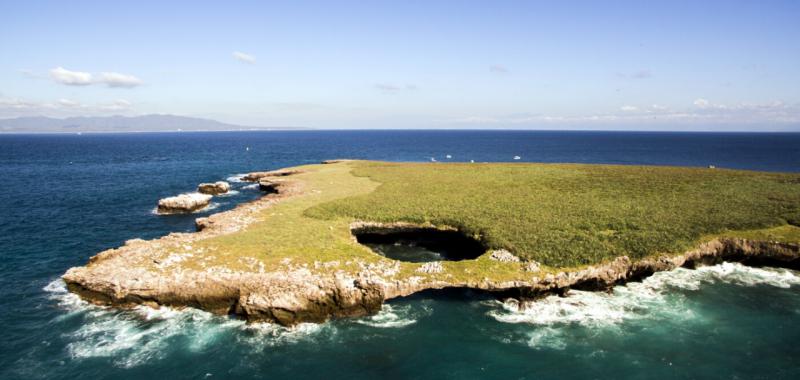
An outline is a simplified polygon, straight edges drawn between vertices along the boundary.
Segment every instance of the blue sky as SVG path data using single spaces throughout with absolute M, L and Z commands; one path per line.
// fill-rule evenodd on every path
M 321 128 L 486 128 L 696 130 L 800 130 L 800 1 L 563 1 L 229 2 L 83 2 L 3 1 L 0 12 L 0 117 L 39 115 L 56 116 L 167 113 L 210 118 L 251 126 L 297 126 Z

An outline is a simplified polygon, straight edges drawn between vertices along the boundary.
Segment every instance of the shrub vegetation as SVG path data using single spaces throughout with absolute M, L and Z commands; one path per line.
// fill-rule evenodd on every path
M 595 263 L 623 255 L 636 259 L 659 253 L 680 253 L 713 236 L 728 235 L 799 241 L 796 227 L 800 221 L 800 175 L 717 169 L 644 166 L 507 163 L 485 164 L 453 163 L 395 163 L 354 161 L 340 164 L 352 166 L 352 174 L 379 183 L 374 190 L 319 203 L 304 210 L 304 217 L 321 220 L 358 220 L 388 222 L 400 221 L 452 226 L 479 239 L 491 248 L 505 248 L 522 258 L 535 260 L 552 267 L 576 266 Z M 772 232 L 756 231 L 772 228 Z

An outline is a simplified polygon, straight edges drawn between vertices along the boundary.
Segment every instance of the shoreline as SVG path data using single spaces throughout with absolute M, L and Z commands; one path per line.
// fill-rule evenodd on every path
M 625 256 L 595 265 L 569 269 L 544 268 L 526 273 L 524 279 L 481 278 L 477 275 L 468 279 L 448 277 L 446 269 L 434 269 L 430 274 L 419 270 L 427 267 L 374 257 L 374 261 L 351 259 L 343 263 L 338 260 L 322 260 L 299 264 L 288 261 L 268 267 L 248 257 L 236 257 L 248 270 L 218 266 L 190 267 L 205 250 L 193 246 L 207 239 L 227 236 L 246 229 L 264 219 L 266 213 L 281 203 L 317 194 L 302 176 L 309 173 L 302 169 L 285 176 L 286 169 L 261 173 L 253 180 L 281 176 L 279 191 L 196 221 L 198 233 L 174 233 L 149 241 L 135 239 L 127 241 L 124 246 L 102 252 L 91 258 L 86 266 L 71 268 L 62 277 L 70 291 L 93 303 L 123 307 L 142 305 L 152 306 L 192 307 L 218 314 L 235 314 L 251 322 L 266 321 L 288 326 L 304 322 L 323 322 L 331 318 L 355 317 L 376 314 L 385 301 L 432 289 L 457 288 L 475 289 L 522 300 L 563 293 L 570 289 L 605 290 L 625 282 L 639 280 L 656 272 L 723 261 L 731 261 L 794 268 L 800 268 L 800 248 L 798 244 L 731 238 L 715 238 L 679 255 L 658 255 L 634 261 Z M 175 249 L 187 251 L 183 254 L 163 254 Z M 510 267 L 521 263 L 501 263 Z

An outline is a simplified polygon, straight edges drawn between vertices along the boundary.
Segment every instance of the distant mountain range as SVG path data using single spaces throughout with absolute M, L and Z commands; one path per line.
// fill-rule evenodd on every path
M 301 129 L 292 127 L 250 127 L 224 123 L 215 120 L 162 114 L 153 114 L 144 116 L 72 117 L 61 119 L 46 117 L 21 117 L 9 119 L 0 119 L 0 132 L 51 133 L 58 132 L 62 133 L 77 132 L 151 132 L 174 131 L 208 131 L 231 130 L 280 130 Z

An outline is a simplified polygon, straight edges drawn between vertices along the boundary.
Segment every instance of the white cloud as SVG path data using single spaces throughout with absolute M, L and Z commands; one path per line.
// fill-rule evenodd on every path
M 0 97 L 0 109 L 21 110 L 32 108 L 36 107 L 38 105 L 34 102 L 27 101 L 17 98 L 12 98 Z
M 65 107 L 71 108 L 80 107 L 81 104 L 78 102 L 73 100 L 67 99 L 62 98 L 57 101 L 58 105 Z
M 658 123 L 696 125 L 705 127 L 714 124 L 736 124 L 773 125 L 777 124 L 800 125 L 800 103 L 794 104 L 788 104 L 778 101 L 756 104 L 750 103 L 728 104 L 716 104 L 704 99 L 698 99 L 693 102 L 693 107 L 689 106 L 681 110 L 674 110 L 664 106 L 655 104 L 648 107 L 639 107 L 628 105 L 619 108 L 621 112 L 613 113 L 568 116 L 560 115 L 520 114 L 500 116 L 495 117 L 491 116 L 472 115 L 440 121 L 447 124 L 492 125 L 533 125 L 557 123 L 567 124 L 616 123 L 621 124 L 625 123 L 648 124 Z
M 84 86 L 92 84 L 92 74 L 86 72 L 72 71 L 59 67 L 50 70 L 50 77 L 55 81 L 62 84 L 76 86 Z
M 86 86 L 94 84 L 104 84 L 110 87 L 132 88 L 142 84 L 140 79 L 132 75 L 125 74 L 114 72 L 102 72 L 99 76 L 95 76 L 87 72 L 72 71 L 59 67 L 50 70 L 50 76 L 55 82 L 66 85 L 75 86 Z
M 99 105 L 101 110 L 110 111 L 123 111 L 131 109 L 132 105 L 130 101 L 123 99 L 118 99 L 113 102 L 108 104 L 103 104 Z
M 236 51 L 232 53 L 232 54 L 235 59 L 241 62 L 249 64 L 255 64 L 256 62 L 256 58 L 252 55 L 237 51 Z
M 700 98 L 697 98 L 693 103 L 696 107 L 701 108 L 706 108 L 710 105 L 709 104 L 708 100 Z
M 114 72 L 104 72 L 101 73 L 97 82 L 105 84 L 109 87 L 119 87 L 130 88 L 135 87 L 142 84 L 142 81 L 138 78 L 132 75 L 123 74 Z
M 51 102 L 31 101 L 16 98 L 0 97 L 0 117 L 41 116 L 61 117 L 76 116 L 94 116 L 121 113 L 126 113 L 133 110 L 133 105 L 130 101 L 123 99 L 118 99 L 111 102 L 104 102 L 92 104 L 84 104 L 71 99 L 62 98 Z

